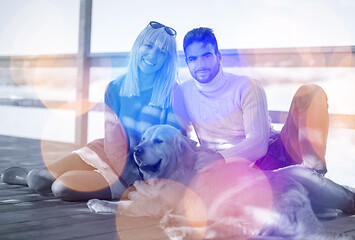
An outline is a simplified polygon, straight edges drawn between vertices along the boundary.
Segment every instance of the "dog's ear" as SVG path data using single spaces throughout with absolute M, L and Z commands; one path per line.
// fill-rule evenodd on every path
M 196 142 L 193 140 L 192 140 L 186 136 L 182 135 L 178 135 L 175 139 L 175 145 L 177 150 L 182 154 L 186 152 L 195 152 L 197 147 L 197 142 Z
M 175 139 L 175 146 L 177 157 L 177 162 L 180 166 L 180 169 L 184 169 L 185 171 L 183 172 L 189 172 L 194 168 L 196 156 L 197 146 L 196 148 L 197 143 L 187 137 L 182 135 L 178 135 Z
M 197 144 L 199 144 L 195 141 L 187 137 L 185 137 L 189 145 L 193 151 L 196 151 L 197 147 Z
M 187 131 L 186 130 L 182 128 L 181 130 L 180 128 L 180 132 L 183 136 L 187 137 Z

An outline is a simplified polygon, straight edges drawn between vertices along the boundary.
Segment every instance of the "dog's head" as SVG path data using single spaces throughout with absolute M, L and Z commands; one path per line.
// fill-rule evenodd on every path
M 146 130 L 146 131 L 143 135 L 141 141 L 134 149 L 134 159 L 140 170 L 144 179 L 153 178 L 169 178 L 173 171 L 183 168 L 191 168 L 195 162 L 188 162 L 190 159 L 182 159 L 182 156 L 188 153 L 193 153 L 193 147 L 196 143 L 192 141 L 183 135 L 181 133 L 178 129 L 168 125 L 156 125 Z

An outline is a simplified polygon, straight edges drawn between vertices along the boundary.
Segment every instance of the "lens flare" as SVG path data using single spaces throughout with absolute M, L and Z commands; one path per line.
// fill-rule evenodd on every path
M 352 52 L 352 47 L 350 46 L 343 46 L 345 47 L 341 47 L 341 52 L 337 53 L 338 52 L 333 52 L 323 53 L 326 55 L 327 53 L 327 63 L 332 66 L 337 67 L 351 67 L 352 63 L 355 59 L 355 57 L 353 53 Z
M 223 55 L 223 65 L 224 69 L 229 68 L 234 68 L 237 66 L 239 67 L 237 68 L 247 67 L 247 63 L 245 57 L 246 56 L 244 56 L 237 51 L 239 50 L 235 50 L 235 52 L 228 52 L 228 55 Z M 235 69 L 231 69 L 232 71 Z
M 150 179 L 135 183 L 134 191 L 127 195 L 129 200 L 121 203 L 116 216 L 116 227 L 120 239 L 129 239 L 134 235 L 147 236 L 158 235 L 167 238 L 158 226 L 160 225 L 169 236 L 178 236 L 185 233 L 189 229 L 187 234 L 194 239 L 211 238 L 216 231 L 229 236 L 237 236 L 242 240 L 256 234 L 268 223 L 273 205 L 273 193 L 267 177 L 262 171 L 256 168 L 250 168 L 247 164 L 241 163 L 225 164 L 222 160 L 211 164 L 207 170 L 199 173 L 193 178 L 188 187 L 175 181 L 164 179 Z M 132 219 L 126 216 L 154 216 L 158 218 L 149 218 L 149 223 L 143 218 Z M 135 231 L 123 231 L 128 228 Z
M 44 57 L 38 57 L 35 62 L 33 68 L 33 78 L 32 85 L 36 93 L 38 98 L 46 108 L 55 110 L 62 107 L 62 105 L 65 110 L 65 105 L 69 105 L 65 102 L 75 101 L 75 88 L 77 84 L 76 75 L 76 69 L 69 69 L 57 68 L 60 60 L 59 57 L 46 58 Z M 63 102 L 58 102 L 54 105 L 52 101 L 58 99 L 63 99 Z
M 93 103 L 88 101 L 90 100 L 86 99 L 76 99 L 75 101 L 67 102 L 62 105 L 59 109 L 64 110 L 73 110 L 75 111 L 75 115 L 78 116 L 82 115 L 88 112 L 92 109 L 97 105 L 100 103 Z
M 312 49 L 309 47 L 304 47 L 300 48 L 296 48 L 296 52 L 297 52 L 300 58 L 301 62 L 305 62 L 303 63 L 307 66 L 311 66 L 324 67 L 325 65 L 325 59 L 324 55 L 322 55 L 312 52 Z
M 293 160 L 298 163 L 304 162 L 309 167 L 318 169 L 325 166 L 325 163 L 319 161 L 324 161 L 325 157 L 326 146 L 329 124 L 327 97 L 322 88 L 314 84 L 310 84 L 308 85 L 304 85 L 298 89 L 292 101 L 288 118 L 281 133 L 282 140 L 286 150 Z
M 10 60 L 10 67 L 9 67 L 12 80 L 16 85 L 21 86 L 32 85 L 33 79 L 33 68 L 29 67 L 31 66 L 31 62 L 28 56 L 23 58 L 19 57 L 11 57 Z
M 271 187 L 267 178 L 261 170 L 254 168 L 250 168 L 247 164 L 241 163 L 230 163 L 226 164 L 222 161 L 217 161 L 208 166 L 208 170 L 197 174 L 191 183 L 190 187 L 194 193 L 190 199 L 192 200 L 185 204 L 189 210 L 187 216 L 191 218 L 190 222 L 202 222 L 201 220 L 206 217 L 203 221 L 207 223 L 205 238 L 211 237 L 210 234 L 214 231 L 231 234 L 246 239 L 250 236 L 259 232 L 268 221 L 268 214 L 271 214 L 271 210 L 273 205 L 273 195 Z M 261 208 L 265 215 L 262 217 L 258 217 Z M 198 196 L 199 201 L 196 201 L 194 195 Z
M 183 200 L 184 214 L 184 215 L 187 219 L 187 224 L 188 226 L 193 228 L 195 232 L 194 233 L 194 239 L 202 239 L 206 232 L 206 230 L 208 223 L 208 214 L 207 210 L 208 210 L 204 201 L 200 197 L 197 193 L 190 188 L 186 188 L 186 189 Z
M 157 239 L 167 239 L 167 236 L 161 228 L 162 225 L 166 224 L 165 228 L 174 227 L 176 226 L 169 225 L 169 222 L 163 223 L 161 221 L 164 215 L 179 213 L 184 213 L 182 202 L 185 192 L 188 191 L 188 187 L 178 182 L 167 179 L 150 179 L 143 181 L 135 182 L 134 187 L 129 188 L 122 199 L 122 207 L 118 207 L 116 218 L 116 229 L 120 239 L 124 240 L 132 239 L 132 236 L 153 236 Z M 178 222 L 170 222 L 173 224 L 178 224 Z M 128 216 L 135 216 L 135 218 L 131 218 Z M 149 216 L 149 220 L 145 218 Z M 126 230 L 130 228 L 130 232 Z M 123 202 L 128 199 L 128 201 Z
M 60 177 L 57 173 L 59 168 L 61 173 L 72 172 L 73 177 L 72 184 L 68 178 L 68 182 L 63 184 L 72 189 L 78 191 L 96 191 L 114 183 L 123 170 L 127 157 L 128 146 L 126 137 L 124 131 L 119 134 L 115 131 L 117 135 L 111 148 L 115 149 L 116 157 L 109 160 L 104 147 L 104 139 L 97 139 L 89 143 L 83 148 L 79 148 L 71 143 L 62 143 L 65 142 L 73 142 L 75 127 L 74 123 L 75 115 L 74 111 L 49 111 L 50 115 L 43 127 L 41 139 L 47 139 L 41 141 L 41 151 L 43 160 L 47 168 L 55 178 Z M 85 162 L 78 167 L 65 158 L 75 149 L 81 156 L 85 156 Z M 75 173 L 78 169 L 89 170 L 90 173 L 79 172 Z M 58 160 L 54 165 L 53 160 Z M 79 162 L 82 160 L 77 156 Z M 116 124 L 118 129 L 120 124 Z M 71 138 L 67 138 L 71 135 Z

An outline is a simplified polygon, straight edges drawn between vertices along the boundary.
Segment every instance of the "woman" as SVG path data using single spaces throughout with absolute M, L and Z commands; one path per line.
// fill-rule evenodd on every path
M 126 74 L 109 83 L 105 95 L 105 139 L 98 139 L 62 158 L 50 164 L 46 168 L 32 170 L 28 173 L 22 168 L 11 168 L 4 171 L 2 178 L 4 182 L 12 184 L 26 184 L 35 191 L 43 193 L 52 191 L 56 197 L 69 201 L 87 200 L 92 198 L 107 199 L 119 199 L 129 185 L 141 178 L 131 154 L 133 149 L 138 142 L 143 132 L 152 125 L 161 124 L 167 124 L 180 128 L 172 111 L 170 93 L 176 77 L 177 69 L 176 30 L 157 22 L 152 21 L 138 36 L 133 46 Z

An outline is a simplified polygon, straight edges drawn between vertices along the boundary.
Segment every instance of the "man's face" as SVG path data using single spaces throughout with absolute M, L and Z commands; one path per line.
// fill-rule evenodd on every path
M 186 62 L 189 69 L 190 73 L 194 79 L 201 83 L 207 83 L 211 81 L 216 75 L 218 73 L 221 59 L 221 55 L 219 53 L 215 53 L 214 46 L 208 42 L 205 46 L 203 42 L 199 42 L 195 41 L 186 48 L 185 52 Z

